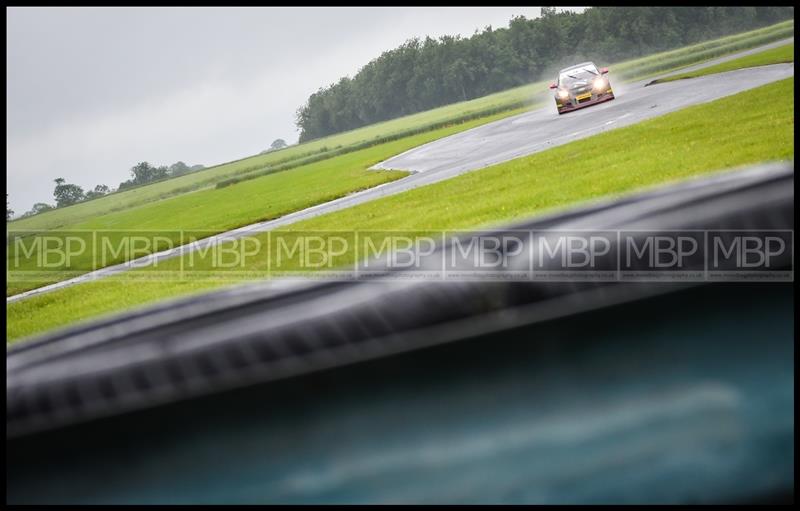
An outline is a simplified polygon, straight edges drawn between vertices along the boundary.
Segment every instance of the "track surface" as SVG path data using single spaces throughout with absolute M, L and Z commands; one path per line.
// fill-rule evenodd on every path
M 612 129 L 633 124 L 693 105 L 710 101 L 793 76 L 794 64 L 779 64 L 739 70 L 644 87 L 653 78 L 627 84 L 615 83 L 613 72 L 609 75 L 617 99 L 558 116 L 552 103 L 538 109 L 491 123 L 423 145 L 382 162 L 373 168 L 409 170 L 414 173 L 408 177 L 293 213 L 274 220 L 253 224 L 126 263 L 108 267 L 6 298 L 8 303 L 54 290 L 120 273 L 135 265 L 139 266 L 181 255 L 211 245 L 269 230 L 454 177 L 464 173 L 564 144 Z M 704 67 L 755 51 L 749 51 L 709 61 L 698 67 Z
M 781 64 L 739 70 L 686 80 L 682 80 L 645 87 L 643 82 L 618 86 L 611 80 L 617 99 L 558 116 L 554 104 L 516 116 L 508 118 L 420 146 L 379 164 L 378 168 L 411 170 L 423 174 L 402 180 L 403 182 L 422 181 L 432 177 L 436 180 L 495 164 L 564 144 L 611 129 L 632 124 L 676 110 L 736 93 L 774 81 L 793 76 L 793 64 Z

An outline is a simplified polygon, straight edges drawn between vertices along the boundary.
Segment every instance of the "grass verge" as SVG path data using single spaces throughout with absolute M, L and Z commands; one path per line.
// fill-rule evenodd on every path
M 782 63 L 790 63 L 794 61 L 793 43 L 766 50 L 715 65 L 688 72 L 670 76 L 663 78 L 654 80 L 646 85 L 651 85 L 673 81 L 692 78 L 735 70 L 738 69 Z
M 645 79 L 655 75 L 673 71 L 709 60 L 756 47 L 793 36 L 794 20 L 788 20 L 770 26 L 755 30 L 732 35 L 637 59 L 627 61 L 615 66 L 615 71 L 624 79 Z
M 385 229 L 397 232 L 473 228 L 504 223 L 598 198 L 619 195 L 641 188 L 735 166 L 771 160 L 791 159 L 794 155 L 794 100 L 768 105 L 762 100 L 766 95 L 793 98 L 794 84 L 791 78 L 704 104 L 691 107 L 634 125 L 610 131 L 526 157 L 493 166 L 445 181 L 294 224 L 284 231 L 325 231 L 345 228 L 364 231 Z M 148 280 L 133 279 L 123 275 L 79 285 L 7 305 L 7 337 L 10 341 L 89 318 L 166 298 L 232 284 L 224 280 L 161 280 L 156 276 Z M 180 261 L 175 259 L 160 267 L 161 271 L 175 270 Z M 344 264 L 354 262 L 355 253 L 345 253 L 338 262 Z M 250 267 L 255 273 L 262 268 Z

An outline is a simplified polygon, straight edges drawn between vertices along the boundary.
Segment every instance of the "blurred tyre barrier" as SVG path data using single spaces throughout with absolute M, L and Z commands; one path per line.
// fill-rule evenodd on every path
M 392 264 L 397 258 L 378 257 L 358 262 L 359 278 L 312 282 L 277 279 L 168 302 L 75 326 L 15 345 L 7 349 L 7 503 L 581 503 L 768 502 L 793 500 L 794 457 L 793 161 L 725 172 L 537 218 L 496 230 L 448 235 L 426 249 L 413 267 Z M 503 263 L 478 268 L 467 246 L 487 246 Z M 405 278 L 418 273 L 438 278 Z

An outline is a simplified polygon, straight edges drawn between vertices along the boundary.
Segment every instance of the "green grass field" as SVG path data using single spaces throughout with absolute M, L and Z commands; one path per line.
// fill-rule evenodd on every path
M 631 126 L 618 129 L 421 188 L 294 224 L 282 233 L 347 229 L 364 231 L 385 229 L 410 232 L 440 229 L 469 229 L 505 223 L 599 198 L 619 195 L 646 187 L 735 166 L 771 160 L 786 160 L 794 157 L 794 100 L 766 106 L 762 100 L 766 95 L 793 98 L 794 86 L 791 78 L 709 103 L 692 107 Z M 200 278 L 164 279 L 154 273 L 148 278 L 143 279 L 125 274 L 67 288 L 7 305 L 7 337 L 10 341 L 82 320 L 167 298 L 231 284 L 231 281 Z M 159 271 L 174 272 L 182 262 L 178 258 L 159 266 Z M 353 263 L 355 253 L 345 253 L 337 261 L 342 264 Z M 248 269 L 258 272 L 257 264 Z
M 209 188 L 165 199 L 137 207 L 94 217 L 65 226 L 62 230 L 115 230 L 122 236 L 134 230 L 204 230 L 207 236 L 256 222 L 272 219 L 361 190 L 400 178 L 408 174 L 401 171 L 374 171 L 367 168 L 389 157 L 424 143 L 498 119 L 495 115 L 416 135 L 299 167 L 293 170 L 269 175 L 222 188 Z M 104 261 L 94 260 L 90 255 L 70 260 L 70 271 L 49 271 L 34 279 L 7 282 L 7 296 L 79 275 L 97 268 L 124 262 L 124 254 Z M 8 268 L 12 265 L 15 271 L 34 270 L 37 265 L 35 257 L 20 257 L 22 251 L 13 247 L 7 251 Z M 164 236 L 174 242 L 180 239 L 180 232 L 165 232 Z M 15 223 L 8 226 L 13 230 L 23 230 Z M 35 239 L 30 235 L 27 239 L 28 247 Z
M 775 41 L 792 37 L 794 23 L 792 19 L 777 24 L 755 30 L 732 35 L 637 59 L 627 61 L 615 66 L 615 71 L 623 78 L 647 79 L 659 74 L 670 72 L 702 62 L 759 46 Z
M 513 115 L 521 109 L 532 108 L 536 103 L 537 97 L 546 98 L 546 80 L 471 100 L 453 104 L 296 145 L 271 153 L 249 157 L 216 166 L 194 173 L 142 187 L 112 194 L 102 198 L 10 222 L 7 226 L 12 229 L 68 229 L 99 216 L 122 211 L 190 192 L 213 187 L 218 183 L 246 173 L 257 172 L 293 161 L 297 162 L 328 152 L 332 154 L 347 147 L 387 137 L 398 137 L 404 134 L 453 123 L 492 111 L 492 117 Z M 618 76 L 625 81 L 645 78 L 654 73 L 670 71 L 717 57 L 789 37 L 793 35 L 793 19 L 767 27 L 629 61 L 612 64 L 612 76 Z M 460 130 L 472 126 L 461 124 Z
M 677 80 L 686 79 L 751 67 L 782 63 L 790 63 L 794 61 L 793 43 L 767 50 L 735 59 L 715 65 L 693 71 L 679 74 L 655 80 L 649 84 L 663 83 Z

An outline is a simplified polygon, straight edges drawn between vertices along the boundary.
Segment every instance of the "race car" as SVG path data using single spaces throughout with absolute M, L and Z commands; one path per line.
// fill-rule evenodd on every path
M 580 64 L 563 69 L 559 73 L 556 82 L 550 84 L 549 88 L 555 90 L 555 100 L 557 108 L 559 114 L 616 98 L 607 77 L 608 68 L 597 68 L 593 62 L 585 62 Z

